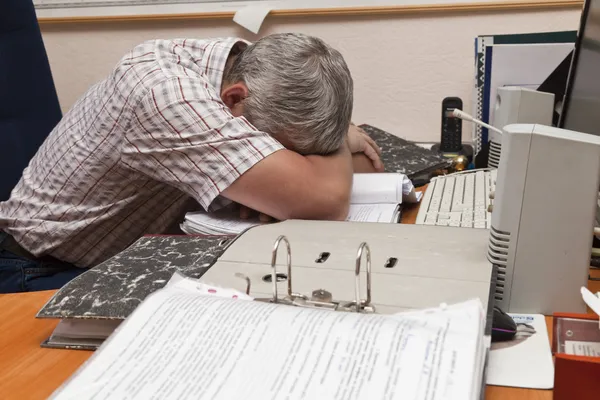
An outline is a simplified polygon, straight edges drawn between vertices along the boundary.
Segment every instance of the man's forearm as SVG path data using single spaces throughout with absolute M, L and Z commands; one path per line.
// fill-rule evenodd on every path
M 326 187 L 322 189 L 333 205 L 333 214 L 329 217 L 332 219 L 343 219 L 347 216 L 352 185 L 352 176 L 354 171 L 353 164 L 352 155 L 346 142 L 345 141 L 343 146 L 337 153 L 327 156 L 320 156 L 310 155 L 306 157 L 322 177 L 321 181 L 326 183 Z
M 352 180 L 353 166 L 352 155 L 349 149 L 347 142 L 344 142 L 343 146 L 335 153 L 327 156 L 311 155 L 305 156 L 317 169 L 324 169 L 323 172 L 338 175 L 341 180 L 347 180 L 350 185 Z
M 346 145 L 336 153 L 328 156 L 304 156 L 286 149 L 275 152 L 253 166 L 222 192 L 225 197 L 237 203 L 280 220 L 293 219 L 343 220 L 347 217 L 352 186 L 353 165 L 349 147 Z

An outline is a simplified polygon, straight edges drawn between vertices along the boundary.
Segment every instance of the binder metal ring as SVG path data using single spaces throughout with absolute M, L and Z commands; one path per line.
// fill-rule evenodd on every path
M 355 277 L 355 302 L 356 311 L 360 312 L 361 308 L 369 305 L 371 301 L 371 254 L 369 245 L 365 242 L 362 242 L 359 247 L 356 258 Z M 362 257 L 364 249 L 366 250 L 367 272 L 367 297 L 365 301 L 360 300 L 360 273 Z
M 272 297 L 266 298 L 257 298 L 254 300 L 302 307 L 321 308 L 336 311 L 374 313 L 376 308 L 371 305 L 371 253 L 370 248 L 366 242 L 361 243 L 357 252 L 355 268 L 355 297 L 354 301 L 334 301 L 331 293 L 323 288 L 313 291 L 313 297 L 309 297 L 303 294 L 293 293 L 292 288 L 292 272 L 291 249 L 290 243 L 286 236 L 280 235 L 274 243 L 272 252 L 271 269 Z M 278 296 L 277 279 L 277 257 L 279 248 L 282 242 L 286 244 L 287 264 L 287 296 L 280 299 Z M 360 273 L 363 254 L 364 252 L 366 255 L 367 292 L 365 301 L 360 299 Z M 236 276 L 246 280 L 246 293 L 250 295 L 250 278 L 240 273 L 235 273 Z
M 271 265 L 272 273 L 273 297 L 272 301 L 276 303 L 278 302 L 277 281 L 277 270 L 276 263 L 278 250 L 281 242 L 285 242 L 286 246 L 287 254 L 287 278 L 288 282 L 287 289 L 289 297 L 292 297 L 292 280 L 291 248 L 290 244 L 287 238 L 283 234 L 276 239 L 273 247 Z

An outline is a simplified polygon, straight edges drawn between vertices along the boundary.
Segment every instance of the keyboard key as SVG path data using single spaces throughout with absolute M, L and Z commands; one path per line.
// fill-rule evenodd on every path
M 438 212 L 439 210 L 442 198 L 445 185 L 445 179 L 443 180 L 438 180 L 436 183 L 432 197 L 429 207 L 428 213 L 434 212 Z
M 461 223 L 462 217 L 462 213 L 460 212 L 452 212 L 451 214 L 450 212 L 450 217 L 449 226 L 459 227 Z
M 475 191 L 474 208 L 476 209 L 481 207 L 485 207 L 486 203 L 486 198 L 490 199 L 489 198 L 486 191 L 486 186 L 485 171 L 477 171 L 475 178 L 476 179 L 475 186 Z
M 424 224 L 425 219 L 428 211 L 432 196 L 437 180 L 433 179 L 429 184 L 423 196 L 419 209 L 416 220 L 415 224 Z
M 449 212 L 440 212 L 437 217 L 439 221 L 440 220 L 446 220 L 450 219 L 451 215 Z
M 451 209 L 452 202 L 455 185 L 455 181 L 454 177 L 447 177 L 445 180 L 444 190 L 443 192 L 442 199 L 440 207 L 440 212 L 449 212 Z
M 474 211 L 474 219 L 477 220 L 481 220 L 485 221 L 487 213 L 487 210 L 479 208 L 476 208 Z
M 425 219 L 424 225 L 436 225 L 437 219 L 437 213 L 428 213 Z
M 474 227 L 473 226 L 472 220 L 464 220 L 462 221 L 461 222 L 460 227 L 470 228 Z
M 463 202 L 463 212 L 470 209 L 472 210 L 474 202 L 475 182 L 475 177 L 473 173 L 465 175 L 465 186 Z
M 454 191 L 453 193 L 451 211 L 455 212 L 456 211 L 461 211 L 463 206 L 464 185 L 465 179 L 465 175 L 458 175 L 455 179 Z

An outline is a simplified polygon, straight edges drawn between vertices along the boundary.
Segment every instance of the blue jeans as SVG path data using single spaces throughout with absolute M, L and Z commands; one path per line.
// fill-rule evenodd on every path
M 71 280 L 87 270 L 85 269 L 76 267 L 68 263 L 65 263 L 58 260 L 46 260 L 48 259 L 35 260 L 18 255 L 6 250 L 1 247 L 1 243 L 6 238 L 6 233 L 0 231 L 0 293 L 6 293 L 25 292 L 58 289 Z

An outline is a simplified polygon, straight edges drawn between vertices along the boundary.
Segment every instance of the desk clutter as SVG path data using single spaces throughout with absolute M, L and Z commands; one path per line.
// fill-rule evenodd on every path
M 226 243 L 209 239 L 210 246 L 202 246 L 185 259 L 182 255 L 204 240 L 197 237 L 170 238 L 150 237 L 142 239 L 120 256 L 88 271 L 62 288 L 39 313 L 38 317 L 63 319 L 45 346 L 85 349 L 101 346 L 91 359 L 54 395 L 54 399 L 123 397 L 147 398 L 150 393 L 161 398 L 203 398 L 212 399 L 281 397 L 299 398 L 306 394 L 316 398 L 404 398 L 408 394 L 420 398 L 430 392 L 434 399 L 479 399 L 485 384 L 485 368 L 489 345 L 491 304 L 488 299 L 496 278 L 491 263 L 475 255 L 484 253 L 487 237 L 481 230 L 453 231 L 426 226 L 291 220 L 252 228 Z M 103 288 L 89 296 L 95 300 L 84 303 L 70 300 L 90 290 L 90 285 Z M 168 244 L 154 260 L 155 268 L 145 257 L 150 250 Z M 432 242 L 446 242 L 445 249 L 432 249 Z M 118 265 L 129 265 L 128 274 L 121 274 Z
M 315 290 L 326 290 L 336 301 L 353 301 L 356 296 L 355 274 L 357 263 L 361 262 L 360 293 L 365 294 L 365 287 L 370 287 L 369 302 L 379 315 L 435 307 L 442 303 L 458 303 L 477 298 L 490 316 L 491 311 L 489 297 L 495 286 L 495 277 L 492 266 L 483 256 L 488 237 L 483 230 L 453 230 L 417 225 L 305 221 L 292 220 L 254 227 L 233 239 L 192 237 L 148 237 L 142 239 L 118 256 L 86 272 L 63 287 L 38 313 L 38 318 L 53 318 L 63 320 L 54 335 L 43 344 L 48 347 L 91 349 L 97 348 L 108 335 L 103 336 L 96 328 L 101 320 L 124 320 L 151 293 L 165 286 L 176 271 L 193 278 L 199 278 L 205 283 L 234 289 L 254 297 L 267 298 L 273 295 L 272 263 L 277 266 L 277 287 L 280 293 L 285 293 L 289 285 L 293 285 L 293 291 L 309 297 Z M 282 245 L 274 257 L 273 244 L 282 234 L 290 245 L 291 264 Z M 357 252 L 362 242 L 369 242 L 362 259 L 357 261 Z M 85 337 L 85 332 L 92 332 L 94 337 Z
M 577 309 L 580 305 L 570 294 L 551 289 L 553 284 L 565 289 L 579 283 L 579 274 L 546 276 L 542 287 L 537 269 L 543 266 L 564 272 L 563 264 L 565 239 L 549 248 L 546 242 L 537 244 L 546 248 L 545 253 L 533 252 L 531 243 L 525 247 L 535 258 L 523 265 L 523 252 L 517 261 L 504 262 L 499 256 L 512 250 L 513 245 L 526 245 L 527 239 L 553 234 L 563 234 L 573 227 L 570 240 L 580 239 L 574 234 L 586 231 L 585 237 L 591 240 L 591 207 L 579 209 L 578 224 L 571 228 L 565 219 L 563 231 L 549 229 L 567 215 L 566 198 L 551 198 L 549 185 L 538 185 L 544 180 L 534 179 L 546 171 L 540 151 L 547 155 L 559 150 L 564 154 L 575 150 L 588 156 L 590 165 L 600 161 L 591 154 L 599 144 L 575 133 L 565 138 L 559 130 L 523 124 L 516 130 L 506 129 L 505 151 L 530 160 L 526 163 L 501 163 L 498 172 L 497 208 L 505 211 L 502 215 L 514 216 L 519 203 L 503 203 L 504 196 L 514 196 L 522 202 L 558 201 L 562 205 L 536 225 L 519 226 L 516 219 L 492 221 L 491 230 L 418 225 L 360 222 L 306 221 L 294 220 L 250 227 L 233 238 L 212 238 L 206 242 L 196 237 L 177 238 L 153 237 L 137 243 L 125 253 L 134 254 L 154 245 L 167 248 L 145 258 L 110 260 L 76 278 L 57 293 L 39 313 L 39 317 L 62 319 L 56 329 L 42 346 L 81 349 L 110 349 L 113 342 L 119 343 L 119 337 L 139 337 L 143 343 L 151 342 L 143 328 L 121 323 L 148 309 L 144 304 L 161 291 L 177 272 L 211 286 L 212 290 L 232 292 L 239 298 L 250 296 L 258 303 L 293 309 L 302 319 L 314 311 L 343 315 L 354 314 L 353 318 L 388 317 L 397 314 L 474 301 L 481 305 L 484 329 L 478 332 L 478 343 L 487 343 L 484 352 L 494 356 L 490 348 L 494 304 L 511 313 L 525 308 L 524 314 L 563 307 Z M 97 381 L 97 371 L 115 363 L 126 369 L 141 365 L 118 355 L 128 354 L 116 345 L 111 350 L 97 354 L 109 354 L 105 361 L 82 371 L 90 380 L 73 377 L 73 390 Z M 539 380 L 490 373 L 490 377 L 507 386 L 548 387 L 548 348 L 540 348 L 540 358 L 545 366 Z M 581 193 L 573 186 L 578 202 L 596 202 L 595 185 L 586 185 Z M 469 373 L 472 392 L 460 394 L 470 399 L 485 382 Z M 279 335 L 275 321 L 261 320 L 262 331 Z M 215 312 L 200 300 L 186 298 L 190 307 Z M 180 337 L 186 343 L 195 339 L 200 332 L 183 330 Z M 150 316 L 139 325 L 159 326 L 163 320 Z M 192 258 L 183 258 L 195 241 L 202 242 Z M 519 234 L 500 247 L 493 241 L 502 239 L 518 230 Z M 255 340 L 253 330 L 244 327 L 242 334 L 251 344 Z M 169 323 L 163 330 L 170 333 L 156 341 L 164 340 L 179 331 Z M 524 176 L 520 183 L 528 190 L 515 186 L 515 180 L 504 180 L 506 176 Z M 171 320 L 182 326 L 191 313 L 184 307 L 185 315 Z M 531 345 L 544 340 L 540 333 L 524 342 Z M 276 353 L 281 358 L 290 357 L 290 368 L 296 368 L 293 355 Z M 219 307 L 233 309 L 246 302 L 237 301 Z M 174 348 L 172 353 L 159 353 L 167 360 L 180 354 Z M 515 228 L 499 229 L 496 235 L 489 234 L 509 221 Z M 352 347 L 360 344 L 346 337 L 342 344 Z M 542 233 L 531 230 L 543 222 L 547 228 Z M 231 326 L 217 318 L 211 327 Z M 122 273 L 118 263 L 129 266 L 128 275 Z M 126 341 L 122 345 L 136 350 L 138 344 Z M 307 387 L 329 388 L 307 380 Z M 238 320 L 238 315 L 224 313 L 225 319 Z M 256 394 L 264 395 L 265 386 L 257 385 Z M 462 340 L 470 343 L 474 339 L 463 332 Z M 505 360 L 495 371 L 500 371 L 511 363 Z M 396 175 L 395 194 L 401 192 L 398 180 Z M 270 315 L 279 314 L 275 309 L 264 309 Z M 515 153 L 510 152 L 513 147 L 528 150 Z M 155 373 L 151 366 L 144 366 L 143 371 Z M 309 369 L 320 365 L 318 360 L 313 360 Z M 563 149 L 565 140 L 575 147 Z M 377 360 L 368 367 L 378 370 Z M 196 370 L 196 364 L 189 364 L 187 370 Z M 566 171 L 555 171 L 555 176 L 562 176 Z M 256 345 L 252 351 L 267 351 Z M 164 318 L 179 315 L 171 311 Z M 132 380 L 116 381 L 134 385 Z M 542 290 L 529 290 L 537 284 Z M 167 297 L 164 307 L 173 303 Z M 527 216 L 538 215 L 529 209 Z M 496 354 L 506 355 L 512 352 L 504 351 Z M 231 362 L 232 354 L 223 362 Z M 144 268 L 131 269 L 133 264 Z M 336 383 L 341 387 L 344 377 Z M 153 355 L 146 360 L 151 364 Z
M 422 192 L 416 192 L 411 179 L 418 177 L 431 176 L 432 172 L 451 168 L 452 160 L 370 125 L 364 124 L 359 127 L 376 141 L 382 150 L 381 158 L 386 168 L 387 173 L 379 174 L 355 174 L 354 178 L 351 204 L 347 221 L 356 222 L 368 222 L 395 223 L 400 220 L 403 203 L 416 203 L 421 200 Z M 238 210 L 234 207 L 228 207 L 214 212 L 192 212 L 187 214 L 181 225 L 181 230 L 188 234 L 217 235 L 237 235 L 249 228 L 262 224 L 258 216 L 247 219 L 240 219 Z
M 532 388 L 555 389 L 554 399 L 597 398 L 600 357 L 598 316 L 584 315 L 585 305 L 572 291 L 586 282 L 600 175 L 600 140 L 597 135 L 597 86 L 580 72 L 598 70 L 580 55 L 581 40 L 596 41 L 584 28 L 592 2 L 586 1 L 579 32 L 482 36 L 475 39 L 476 91 L 472 121 L 486 128 L 475 128 L 474 162 L 487 170 L 435 178 L 426 190 L 416 225 L 396 224 L 403 203 L 420 200 L 406 182 L 466 167 L 466 158 L 452 160 L 369 125 L 360 125 L 382 148 L 382 159 L 389 173 L 355 184 L 370 201 L 352 201 L 353 207 L 361 207 L 346 222 L 290 221 L 266 224 L 218 215 L 188 214 L 182 227 L 185 232 L 227 236 L 146 237 L 122 253 L 80 276 L 60 290 L 39 312 L 37 317 L 61 320 L 43 347 L 98 350 L 52 398 L 158 397 L 163 398 L 325 398 L 348 399 L 393 398 L 482 399 L 485 384 Z M 554 314 L 551 350 L 544 315 Z M 387 185 L 374 179 L 394 178 L 386 193 L 373 191 Z M 579 65 L 579 75 L 571 68 L 566 86 L 566 65 Z M 585 105 L 578 91 L 595 100 Z M 598 314 L 600 302 L 595 296 L 593 309 Z M 581 292 L 588 305 L 591 293 Z

